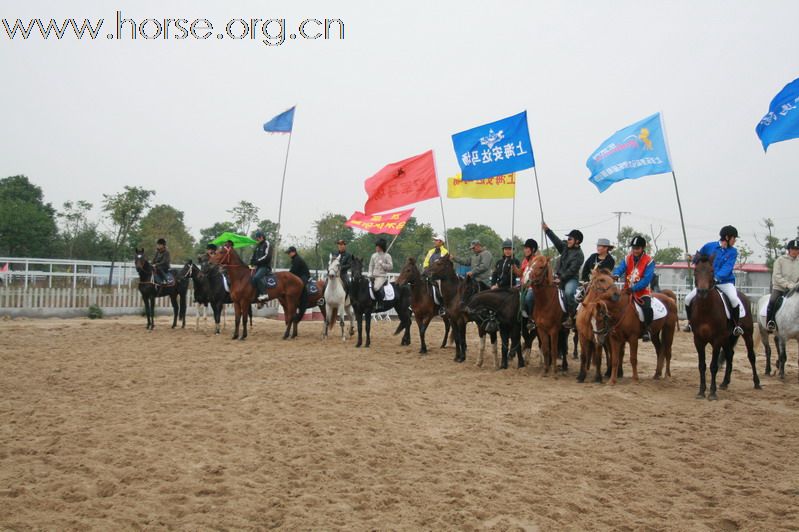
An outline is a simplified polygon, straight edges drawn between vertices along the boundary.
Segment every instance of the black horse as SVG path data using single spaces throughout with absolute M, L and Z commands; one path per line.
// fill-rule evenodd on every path
M 464 309 L 466 317 L 477 324 L 479 330 L 483 330 L 490 334 L 499 331 L 502 345 L 502 353 L 501 364 L 497 364 L 495 352 L 495 369 L 507 369 L 509 356 L 516 354 L 519 368 L 525 365 L 521 347 L 521 339 L 522 321 L 520 311 L 520 297 L 518 289 L 498 288 L 474 294 L 469 300 Z M 482 366 L 482 350 L 477 365 Z
M 138 287 L 144 301 L 145 313 L 147 317 L 147 329 L 154 330 L 155 301 L 156 297 L 170 297 L 174 313 L 172 328 L 176 328 L 178 317 L 180 317 L 182 324 L 181 328 L 185 328 L 186 298 L 188 287 L 188 279 L 177 280 L 178 270 L 170 270 L 175 280 L 173 284 L 155 284 L 154 279 L 154 269 L 144 256 L 144 249 L 136 249 L 134 263 L 139 276 L 139 283 Z
M 400 287 L 395 283 L 391 283 L 394 290 L 395 296 L 393 300 L 386 302 L 373 300 L 370 294 L 370 281 L 363 274 L 363 259 L 352 257 L 350 290 L 349 295 L 357 322 L 358 336 L 356 347 L 370 347 L 371 313 L 385 312 L 394 309 L 400 320 L 394 335 L 398 334 L 404 330 L 401 345 L 411 345 L 410 332 L 411 322 L 409 309 L 410 305 L 410 292 L 408 287 Z M 365 317 L 366 340 L 364 344 L 362 332 Z
M 190 260 L 188 260 L 176 279 L 180 280 L 189 278 L 193 280 L 195 302 L 199 305 L 210 306 L 214 314 L 215 328 L 215 334 L 220 334 L 220 323 L 221 317 L 225 304 L 232 303 L 229 292 L 225 290 L 223 276 L 218 267 L 214 265 L 207 265 L 202 268 L 200 268 Z

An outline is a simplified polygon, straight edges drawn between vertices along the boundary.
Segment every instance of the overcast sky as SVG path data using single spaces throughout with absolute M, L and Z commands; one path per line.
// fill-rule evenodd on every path
M 754 129 L 778 90 L 799 76 L 799 2 L 794 1 L 432 2 L 89 2 L 21 2 L 0 0 L 0 18 L 106 18 L 103 35 L 116 26 L 116 8 L 129 18 L 207 18 L 219 29 L 231 18 L 287 18 L 288 33 L 305 18 L 337 18 L 345 22 L 344 40 L 290 40 L 272 48 L 256 40 L 75 40 L 9 40 L 0 27 L 0 93 L 4 127 L 0 128 L 0 176 L 24 174 L 43 188 L 48 202 L 84 199 L 99 205 L 103 193 L 115 193 L 127 184 L 156 189 L 155 201 L 180 208 L 192 233 L 228 217 L 225 211 L 244 198 L 258 205 L 263 216 L 276 220 L 287 137 L 263 133 L 263 122 L 296 103 L 297 107 L 287 175 L 283 220 L 284 234 L 305 236 L 322 212 L 349 214 L 364 207 L 363 181 L 386 164 L 434 148 L 442 194 L 446 179 L 459 169 L 450 138 L 452 133 L 527 110 L 545 217 L 556 230 L 583 229 L 590 248 L 597 237 L 616 238 L 616 219 L 611 211 L 630 211 L 622 223 L 642 229 L 665 227 L 659 244 L 683 245 L 671 174 L 618 183 L 601 195 L 589 181 L 585 160 L 612 132 L 661 110 L 681 193 L 690 249 L 716 238 L 719 226 L 733 223 L 756 252 L 762 217 L 773 217 L 779 237 L 796 235 L 799 139 L 776 144 L 764 155 Z M 511 231 L 511 201 L 443 200 L 448 227 L 474 222 L 489 224 L 505 238 Z M 539 236 L 539 212 L 532 171 L 519 174 L 515 232 L 522 237 Z M 418 204 L 415 216 L 439 230 L 444 229 L 438 200 Z

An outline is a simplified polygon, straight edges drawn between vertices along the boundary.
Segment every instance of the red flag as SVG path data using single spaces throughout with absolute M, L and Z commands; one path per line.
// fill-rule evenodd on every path
M 438 197 L 439 194 L 432 149 L 424 153 L 386 166 L 373 176 L 365 180 L 365 187 L 368 197 L 364 210 L 366 214 L 376 213 L 400 207 L 428 199 Z
M 0 273 L 5 273 L 9 271 L 9 263 L 7 263 L 1 268 L 0 269 Z
M 400 233 L 405 226 L 414 209 L 410 209 L 391 213 L 368 215 L 356 211 L 345 224 L 346 226 L 366 231 L 375 234 L 387 234 L 396 235 Z

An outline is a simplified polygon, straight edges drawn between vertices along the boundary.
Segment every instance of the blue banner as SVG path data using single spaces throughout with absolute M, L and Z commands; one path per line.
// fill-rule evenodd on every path
M 528 128 L 526 111 L 516 115 L 455 134 L 451 137 L 462 175 L 462 181 L 468 181 L 486 179 L 534 167 L 535 163 Z
M 265 132 L 284 133 L 289 133 L 292 131 L 295 107 L 293 107 L 288 110 L 276 116 L 264 124 L 263 128 Z
M 766 152 L 770 144 L 799 137 L 799 99 L 799 78 L 784 87 L 774 98 L 771 102 L 768 113 L 764 116 L 756 127 L 756 132 Z
M 650 117 L 618 131 L 602 143 L 598 149 L 590 156 L 586 164 L 591 173 L 589 179 L 602 193 L 615 182 L 629 179 L 636 179 L 644 176 L 672 172 L 659 112 Z

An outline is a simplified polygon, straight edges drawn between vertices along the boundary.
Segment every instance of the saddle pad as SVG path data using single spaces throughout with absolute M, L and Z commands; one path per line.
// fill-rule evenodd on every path
M 224 289 L 228 294 L 230 291 L 230 287 L 228 278 L 227 274 L 223 274 L 222 277 Z
M 307 286 L 308 286 L 308 293 L 311 294 L 317 294 L 319 290 L 317 285 L 315 282 L 311 281 Z
M 666 306 L 658 299 L 652 296 L 651 301 L 651 305 L 653 312 L 653 321 L 663 318 L 667 315 L 667 311 Z M 644 322 L 643 310 L 636 300 L 635 305 L 636 311 L 641 322 Z
M 265 284 L 268 289 L 272 289 L 276 287 L 278 282 L 275 274 L 269 274 L 269 275 L 265 277 Z
M 765 318 L 767 317 L 767 313 L 768 305 L 766 301 L 766 304 L 762 305 L 759 309 L 759 316 Z
M 563 290 L 559 288 L 558 291 L 558 297 L 561 309 L 565 313 L 567 312 L 566 309 L 564 298 L 564 294 Z
M 390 283 L 385 283 L 382 288 L 384 291 L 384 296 L 382 301 L 388 302 L 393 300 L 395 296 L 393 285 Z M 373 300 L 376 300 L 375 293 L 374 295 L 373 286 L 371 282 L 369 286 L 370 295 Z
M 723 302 L 724 310 L 725 310 L 725 314 L 728 320 L 730 319 L 730 304 L 727 298 L 721 290 L 716 286 L 716 290 L 719 294 Z M 739 318 L 742 318 L 746 316 L 746 310 L 745 305 L 741 304 L 739 307 Z
M 437 280 L 433 286 L 432 284 L 432 295 L 434 303 L 438 306 L 443 305 L 439 296 L 439 293 L 441 289 L 441 280 Z

